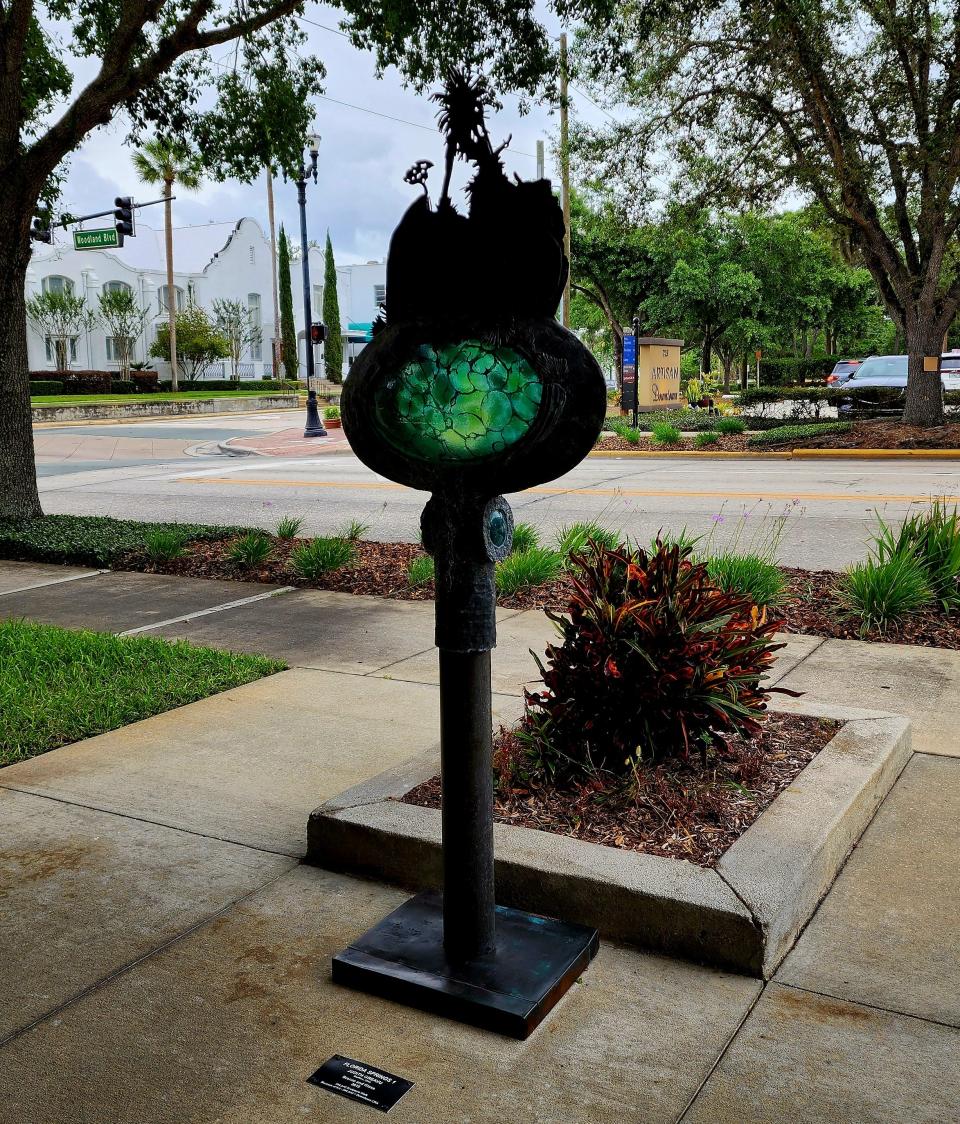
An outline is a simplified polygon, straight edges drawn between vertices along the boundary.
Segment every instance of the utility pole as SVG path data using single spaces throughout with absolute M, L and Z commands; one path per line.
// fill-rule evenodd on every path
M 568 134 L 568 70 L 567 37 L 565 32 L 560 34 L 560 150 L 561 172 L 561 200 L 564 224 L 564 251 L 568 264 L 568 272 L 562 299 L 562 326 L 569 328 L 570 320 L 570 256 L 571 252 L 570 233 L 569 139 Z
M 543 179 L 545 175 L 544 146 L 544 141 L 541 139 L 536 141 L 536 175 L 538 180 Z

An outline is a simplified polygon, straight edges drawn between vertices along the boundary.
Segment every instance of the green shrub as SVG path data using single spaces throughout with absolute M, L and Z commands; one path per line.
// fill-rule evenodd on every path
M 539 545 L 539 535 L 536 529 L 532 524 L 525 522 L 515 524 L 513 535 L 511 553 L 524 552 Z
M 681 432 L 672 425 L 666 422 L 656 422 L 651 427 L 651 434 L 654 442 L 661 445 L 675 445 L 679 443 L 681 439 Z
M 502 596 L 508 596 L 522 590 L 528 589 L 556 579 L 562 571 L 563 559 L 558 552 L 542 547 L 534 547 L 526 551 L 509 554 L 507 558 L 496 563 L 495 574 L 497 592 Z
M 0 557 L 25 561 L 36 561 L 93 566 L 110 566 L 130 552 L 142 552 L 146 546 L 146 535 L 157 530 L 175 531 L 185 541 L 217 541 L 232 537 L 244 529 L 236 527 L 196 524 L 158 523 L 123 520 L 102 516 L 49 515 L 36 519 L 13 523 L 0 523 Z
M 933 596 L 922 565 L 913 553 L 892 554 L 883 561 L 873 556 L 849 568 L 841 579 L 839 590 L 841 601 L 851 613 L 861 619 L 861 634 L 874 629 L 882 631 L 890 624 L 898 621 L 930 604 Z
M 434 559 L 428 555 L 418 555 L 411 560 L 407 568 L 407 581 L 409 586 L 413 588 L 423 585 L 432 580 L 435 575 L 435 568 Z
M 64 385 L 62 381 L 52 380 L 30 380 L 30 392 L 31 396 L 53 395 L 62 395 L 64 392 Z
M 370 524 L 354 519 L 339 530 L 334 537 L 344 539 L 352 543 L 354 543 L 361 540 L 370 529 Z
M 227 558 L 231 561 L 249 568 L 253 568 L 266 562 L 273 553 L 273 544 L 269 536 L 261 530 L 251 530 L 240 536 L 230 544 L 226 552 Z
M 719 552 L 706 559 L 707 573 L 717 586 L 727 592 L 740 594 L 753 600 L 757 605 L 765 608 L 776 605 L 783 597 L 786 587 L 785 575 L 778 565 L 759 555 L 730 552 Z
M 879 528 L 873 537 L 874 551 L 878 561 L 884 562 L 898 555 L 913 554 L 921 565 L 934 598 L 948 611 L 954 611 L 960 604 L 960 517 L 955 506 L 949 509 L 944 498 L 938 498 L 925 510 L 917 512 L 905 518 L 896 533 L 878 514 Z
M 564 565 L 573 554 L 578 554 L 586 550 L 590 541 L 596 542 L 610 549 L 616 548 L 621 538 L 619 532 L 607 529 L 597 521 L 578 521 L 561 527 L 555 538 L 555 548 L 564 560 Z
M 339 407 L 330 405 L 324 408 L 323 413 L 324 420 L 340 420 L 341 416 Z
M 303 519 L 299 517 L 285 516 L 278 520 L 275 532 L 275 538 L 288 541 L 296 538 L 302 527 L 303 523 Z
M 677 532 L 665 532 L 661 530 L 652 540 L 647 550 L 647 554 L 655 554 L 661 546 L 669 548 L 678 546 L 685 555 L 693 551 L 697 544 L 701 541 L 701 537 L 693 534 L 684 526 Z
M 356 555 L 356 549 L 353 542 L 344 537 L 317 537 L 310 542 L 297 547 L 291 552 L 290 563 L 295 573 L 304 579 L 311 580 L 325 573 L 344 567 L 353 561 Z
M 715 421 L 715 417 L 704 410 L 679 409 L 664 411 L 652 411 L 638 415 L 638 428 L 643 431 L 651 431 L 655 425 L 664 423 L 684 431 L 703 431 L 711 429 Z
M 148 532 L 144 537 L 145 549 L 146 556 L 153 561 L 168 561 L 182 557 L 186 552 L 184 538 L 179 532 L 168 530 L 160 529 Z
M 785 425 L 776 427 L 763 432 L 750 435 L 746 440 L 749 447 L 759 447 L 784 443 L 832 434 L 843 434 L 851 431 L 852 425 L 848 422 L 832 422 L 828 421 L 803 425 Z
M 696 433 L 695 442 L 698 447 L 706 447 L 717 443 L 719 439 L 719 433 L 710 431 Z
M 596 548 L 577 560 L 576 584 L 566 616 L 550 613 L 562 642 L 547 649 L 542 691 L 528 695 L 520 732 L 532 772 L 563 782 L 602 769 L 628 778 L 638 761 L 673 756 L 688 758 L 692 751 L 706 757 L 711 746 L 736 733 L 757 733 L 767 697 L 761 685 L 778 646 L 769 641 L 776 626 L 747 598 L 717 589 L 703 565 L 692 562 L 688 550 L 659 544 L 656 551 Z
M 714 431 L 718 434 L 731 435 L 742 434 L 746 428 L 745 422 L 740 417 L 726 416 L 716 420 L 713 427 Z
M 137 386 L 135 382 L 131 380 L 112 380 L 110 386 L 110 394 L 133 394 L 137 392 Z

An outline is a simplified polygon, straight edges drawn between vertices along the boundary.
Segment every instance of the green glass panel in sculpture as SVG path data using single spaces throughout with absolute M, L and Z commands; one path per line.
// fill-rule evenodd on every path
M 381 434 L 395 448 L 420 459 L 431 461 L 470 461 L 501 452 L 525 435 L 538 412 L 543 386 L 529 362 L 510 347 L 486 345 L 474 339 L 435 349 L 428 345 L 420 345 L 416 356 L 395 373 L 385 378 L 375 392 L 375 414 Z

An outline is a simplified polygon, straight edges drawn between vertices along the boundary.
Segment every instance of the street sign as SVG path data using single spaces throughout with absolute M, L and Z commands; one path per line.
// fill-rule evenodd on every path
M 681 340 L 652 337 L 640 337 L 637 341 L 637 380 L 639 409 L 646 411 L 656 411 L 681 408 L 684 404 L 680 394 L 680 362 Z
M 628 411 L 635 410 L 637 403 L 637 375 L 636 364 L 637 352 L 635 335 L 624 335 L 623 340 L 621 409 Z
M 100 229 L 79 231 L 73 231 L 74 246 L 76 250 L 86 250 L 118 247 L 120 243 L 120 236 L 115 228 Z

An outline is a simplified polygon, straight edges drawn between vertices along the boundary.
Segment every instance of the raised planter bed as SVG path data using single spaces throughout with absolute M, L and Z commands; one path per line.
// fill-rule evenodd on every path
M 41 422 L 200 415 L 273 410 L 299 407 L 297 395 L 276 393 L 244 397 L 229 397 L 173 401 L 160 399 L 148 402 L 32 406 L 32 419 L 35 424 Z
M 781 709 L 845 722 L 833 739 L 710 869 L 671 858 L 622 850 L 524 827 L 495 824 L 497 896 L 500 903 L 597 927 L 604 936 L 761 978 L 771 976 L 818 905 L 911 754 L 909 721 L 898 716 L 798 702 Z M 381 774 L 315 809 L 309 820 L 307 861 L 326 868 L 371 876 L 418 890 L 441 885 L 441 811 L 400 802 L 402 797 L 437 773 L 438 753 L 434 749 L 403 767 Z

